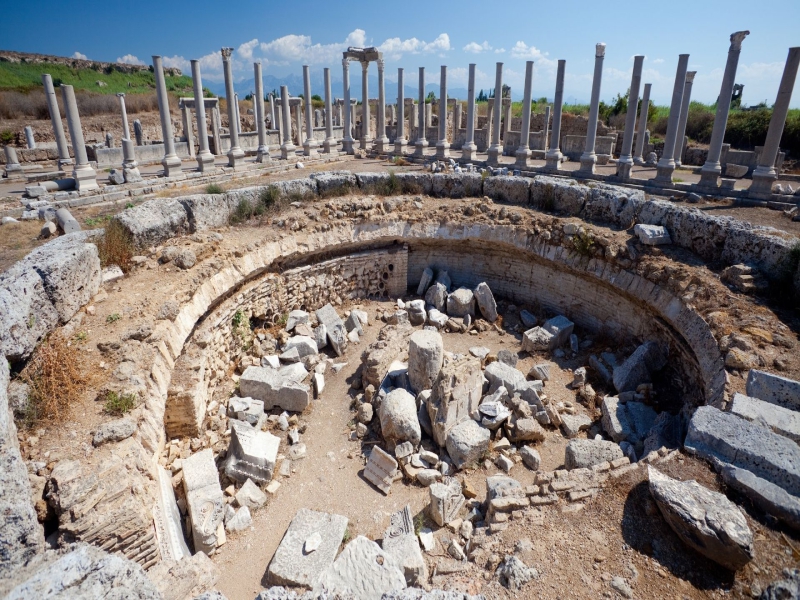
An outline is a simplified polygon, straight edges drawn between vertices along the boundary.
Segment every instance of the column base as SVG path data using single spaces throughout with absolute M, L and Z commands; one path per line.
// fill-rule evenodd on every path
M 652 183 L 662 187 L 674 187 L 672 176 L 674 172 L 674 166 L 671 164 L 659 164 L 656 166 L 657 172 L 656 177 L 649 180 Z
M 65 170 L 65 167 L 74 165 L 73 164 L 73 160 L 71 159 L 65 159 L 61 160 L 58 160 L 57 165 L 58 163 L 59 170 Z
M 306 140 L 303 145 L 303 152 L 304 156 L 314 159 L 319 158 L 320 155 L 318 149 L 318 145 L 316 141 Z
M 424 139 L 415 141 L 415 150 L 413 156 L 421 158 L 425 156 L 424 151 L 429 146 L 427 139 Z
M 296 158 L 296 146 L 291 143 L 283 144 L 280 149 L 281 153 L 281 159 L 286 160 L 292 159 Z
M 126 183 L 135 183 L 143 181 L 143 178 L 140 173 L 138 169 L 138 165 L 134 164 L 133 166 L 129 166 L 123 165 L 123 176 Z
M 338 145 L 335 139 L 331 138 L 327 138 L 323 143 L 323 153 L 329 156 L 339 156 Z
M 13 164 L 9 165 L 7 164 L 4 171 L 5 173 L 5 178 L 9 180 L 26 180 L 26 176 L 24 171 L 20 164 Z
M 228 160 L 229 158 L 228 166 L 235 169 L 237 166 L 241 166 L 241 162 L 243 161 L 245 156 L 244 151 L 240 147 L 236 146 L 236 147 L 231 148 L 227 154 Z
M 257 151 L 257 155 L 256 162 L 261 163 L 271 163 L 272 160 L 269 154 L 268 146 L 260 146 Z
M 489 146 L 488 152 L 487 165 L 492 166 L 499 166 L 499 158 L 502 154 L 502 146 L 497 145 L 497 146 Z
M 529 168 L 528 161 L 531 155 L 531 150 L 527 148 L 518 148 L 515 154 L 516 157 L 515 166 L 522 168 Z
M 631 173 L 633 165 L 633 161 L 629 156 L 624 158 L 622 156 L 618 161 L 616 174 L 620 179 L 627 180 L 631 179 Z
M 373 140 L 369 137 L 362 137 L 360 140 L 360 149 L 363 150 L 369 150 Z
M 633 164 L 636 166 L 644 166 L 645 162 L 643 158 L 644 157 L 638 156 L 640 157 L 634 157 L 633 160 Z
M 165 156 L 161 163 L 164 168 L 164 176 L 168 178 L 175 178 L 183 176 L 185 177 L 182 170 L 182 160 L 176 155 L 172 155 L 168 156 Z
M 99 185 L 96 178 L 96 172 L 89 164 L 74 168 L 72 175 L 75 182 L 75 189 L 78 191 L 92 190 L 99 189 Z
M 462 160 L 468 162 L 473 162 L 477 160 L 477 145 L 473 143 L 467 143 L 462 146 Z
M 591 153 L 584 153 L 580 158 L 580 168 L 574 172 L 576 176 L 587 176 L 595 174 L 595 167 L 597 160 L 596 154 L 593 152 Z
M 436 158 L 439 160 L 450 159 L 450 144 L 445 141 L 441 141 L 436 143 Z
M 718 163 L 705 163 L 700 171 L 701 178 L 697 185 L 703 188 L 715 190 L 719 188 L 719 180 L 722 173 L 721 165 Z
M 546 163 L 542 170 L 543 171 L 549 173 L 558 173 L 562 159 L 562 155 L 563 156 L 559 150 L 548 150 L 545 157 Z
M 374 149 L 377 153 L 381 154 L 385 154 L 389 152 L 390 144 L 390 140 L 386 137 L 381 138 L 377 138 L 374 143 Z
M 772 195 L 772 190 L 773 184 L 777 181 L 778 177 L 773 170 L 765 172 L 759 172 L 758 166 L 752 176 L 752 182 L 748 190 L 748 197 L 756 199 L 770 199 Z
M 404 139 L 394 142 L 394 154 L 401 156 L 405 155 L 405 150 L 408 142 Z
M 343 139 L 342 148 L 343 153 L 350 155 L 354 154 L 354 139 Z

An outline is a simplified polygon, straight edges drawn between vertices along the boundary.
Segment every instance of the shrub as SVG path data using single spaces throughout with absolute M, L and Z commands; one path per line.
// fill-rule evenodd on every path
M 103 235 L 96 242 L 102 267 L 113 265 L 119 266 L 121 270 L 125 273 L 129 272 L 132 266 L 131 260 L 135 253 L 136 249 L 132 234 L 117 220 L 111 219 L 106 225 Z
M 280 190 L 275 185 L 270 185 L 261 192 L 258 199 L 263 203 L 266 208 L 271 208 L 279 206 L 280 196 Z
M 3 130 L 0 134 L 0 142 L 3 145 L 8 145 L 13 142 L 15 138 L 15 134 L 10 130 Z
M 225 193 L 223 189 L 220 185 L 212 183 L 207 186 L 205 190 L 206 194 L 217 195 L 215 194 L 220 194 Z
M 137 405 L 137 395 L 133 393 L 123 394 L 112 391 L 108 391 L 105 398 L 103 410 L 108 414 L 118 416 L 122 416 L 126 413 L 131 411 Z
M 572 238 L 572 243 L 577 253 L 583 256 L 589 256 L 594 245 L 594 241 L 588 233 L 584 232 L 580 232 Z
M 122 316 L 117 313 L 113 313 L 113 314 L 107 316 L 106 321 L 107 324 L 111 324 L 119 320 Z

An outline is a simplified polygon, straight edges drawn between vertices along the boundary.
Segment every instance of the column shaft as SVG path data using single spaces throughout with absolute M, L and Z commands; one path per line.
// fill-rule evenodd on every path
M 557 171 L 561 161 L 562 155 L 560 151 L 560 133 L 562 116 L 565 67 L 566 60 L 558 60 L 556 85 L 553 110 L 553 119 L 550 148 L 546 153 L 546 163 L 545 170 L 550 171 Z
M 599 42 L 596 46 L 595 63 L 589 117 L 587 127 L 587 132 L 585 150 L 581 158 L 581 164 L 580 171 L 584 174 L 593 174 L 595 169 L 596 159 L 595 149 L 597 128 L 598 123 L 600 94 L 601 89 L 602 71 L 605 49 L 605 44 Z
M 531 152 L 529 148 L 530 131 L 531 111 L 532 82 L 534 61 L 526 61 L 526 69 L 522 109 L 522 117 L 519 146 L 516 152 L 516 165 L 522 167 L 527 167 Z
M 255 89 L 254 93 L 255 115 L 258 138 L 257 162 L 263 163 L 271 161 L 267 144 L 266 131 L 264 98 L 262 72 L 262 66 L 260 62 L 255 62 L 254 67 Z
M 496 78 L 494 94 L 493 115 L 493 125 L 491 145 L 488 149 L 488 155 L 487 164 L 492 165 L 499 165 L 499 157 L 502 153 L 502 148 L 500 144 L 500 138 L 501 128 L 500 128 L 502 109 L 502 79 L 503 63 L 499 62 L 496 65 Z
M 675 149 L 673 156 L 675 161 L 676 167 L 680 167 L 682 163 L 688 117 L 693 81 L 697 71 L 687 72 L 682 100 L 680 117 L 678 125 Z
M 347 154 L 353 154 L 353 149 L 354 141 L 352 137 L 352 120 L 350 90 L 349 67 L 349 60 L 345 57 L 342 62 L 343 68 L 343 94 L 344 98 L 343 115 L 344 124 L 343 139 L 343 152 Z
M 57 100 L 51 76 L 48 74 L 43 74 L 42 79 L 55 139 L 57 146 L 59 158 L 58 161 L 59 168 L 63 168 L 66 165 L 73 164 L 69 154 L 69 150 L 61 119 Z
M 447 139 L 447 67 L 443 65 L 440 69 L 440 88 L 439 111 L 438 134 L 438 140 L 436 146 L 436 158 L 442 160 L 450 157 L 449 149 L 450 145 Z
M 638 105 L 639 93 L 644 56 L 638 55 L 634 57 L 634 63 L 630 88 L 629 92 L 628 103 L 622 147 L 619 159 L 617 165 L 617 175 L 624 179 L 628 179 L 631 173 L 631 169 L 633 165 L 632 150 Z
M 652 83 L 645 83 L 638 125 L 636 144 L 633 160 L 635 164 L 640 165 L 644 163 L 643 153 L 644 149 L 645 133 L 646 135 L 649 107 L 649 102 Z
M 333 112 L 331 87 L 330 68 L 324 68 L 324 80 L 325 102 L 326 117 L 325 121 L 326 129 L 326 138 L 323 145 L 324 153 L 331 155 L 338 155 L 337 143 L 333 133 Z
M 88 158 L 73 86 L 67 85 L 61 85 L 62 94 L 69 131 L 75 157 L 75 164 L 73 170 L 73 176 L 77 191 L 95 189 L 99 188 L 96 179 L 96 171 L 89 165 Z
M 467 113 L 466 134 L 466 139 L 462 149 L 462 159 L 469 162 L 474 161 L 476 156 L 477 148 L 474 140 L 475 134 L 475 78 L 476 64 L 472 63 L 469 65 L 468 86 Z
M 672 174 L 675 168 L 674 154 L 678 127 L 689 56 L 688 54 L 680 54 L 678 63 L 669 114 L 667 129 L 662 156 L 657 165 L 657 174 L 654 181 L 662 185 L 672 185 Z
M 191 64 L 195 105 L 195 110 L 197 122 L 197 130 L 200 150 L 196 158 L 199 171 L 204 172 L 214 168 L 214 158 L 209 149 L 208 136 L 207 132 L 205 104 L 203 94 L 201 73 L 199 60 L 191 60 Z
M 370 130 L 370 113 L 369 102 L 368 79 L 368 74 L 369 62 L 365 61 L 361 63 L 362 69 L 362 124 L 361 147 L 362 150 L 367 150 L 371 141 Z
M 404 87 L 404 68 L 398 68 L 397 110 L 397 125 L 395 141 L 395 153 L 400 155 L 404 154 L 404 149 L 407 144 L 405 137 L 405 110 Z
M 309 66 L 303 66 L 304 92 L 305 117 L 306 131 L 306 138 L 303 143 L 304 151 L 304 155 L 313 158 L 319 158 L 318 144 L 314 137 L 314 130 L 313 113 L 311 93 L 310 71 Z
M 165 154 L 162 163 L 165 177 L 182 177 L 181 160 L 175 152 L 174 139 L 168 98 L 161 56 L 153 56 L 153 63 L 159 109 L 160 114 Z
M 229 123 L 230 148 L 227 154 L 229 161 L 228 166 L 234 168 L 241 165 L 244 158 L 244 151 L 239 147 L 238 126 L 238 111 L 236 106 L 236 102 L 230 58 L 233 48 L 222 48 L 221 52 L 223 63 L 227 108 Z
M 383 58 L 377 59 L 378 75 L 378 96 L 377 129 L 375 143 L 375 148 L 378 153 L 384 153 L 388 152 L 389 139 L 386 134 L 386 110 L 385 87 L 384 72 L 385 64 Z
M 122 139 L 130 139 L 130 132 L 128 120 L 125 103 L 125 94 L 123 93 L 116 94 L 119 99 L 122 121 L 122 130 L 123 132 Z
M 424 67 L 419 67 L 419 84 L 418 125 L 418 137 L 415 143 L 415 150 L 414 155 L 420 157 L 424 157 L 424 149 L 428 146 L 428 142 L 426 138 L 426 119 L 425 90 L 425 84 Z
M 284 159 L 294 158 L 295 150 L 295 146 L 292 142 L 291 135 L 291 117 L 289 99 L 289 95 L 287 86 L 281 86 L 281 108 L 283 128 L 283 138 L 281 148 L 281 158 Z

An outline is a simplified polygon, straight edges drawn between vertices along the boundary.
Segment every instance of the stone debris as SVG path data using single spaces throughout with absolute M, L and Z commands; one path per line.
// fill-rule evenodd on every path
M 642 244 L 649 245 L 658 245 L 671 244 L 672 242 L 670 235 L 666 228 L 662 226 L 643 224 L 636 224 L 634 227 L 634 232 L 637 236 Z
M 364 470 L 364 477 L 386 495 L 388 496 L 398 468 L 398 463 L 394 458 L 378 446 L 374 446 L 372 450 L 368 461 Z
M 425 268 L 424 270 L 417 289 L 417 296 L 423 296 L 430 285 L 433 278 L 433 271 L 429 268 Z
M 783 570 L 784 579 L 776 581 L 769 585 L 760 596 L 760 600 L 784 600 L 800 598 L 800 569 L 791 569 L 787 568 Z
M 272 434 L 255 429 L 244 423 L 234 420 L 230 420 L 231 437 L 227 456 L 224 463 L 224 469 L 227 476 L 241 482 L 245 482 L 250 478 L 260 483 L 269 483 L 272 479 L 277 460 L 280 439 Z
M 320 324 L 325 326 L 328 340 L 337 355 L 342 357 L 347 345 L 347 332 L 344 324 L 333 306 L 330 303 L 315 311 L 317 319 Z
M 518 451 L 525 465 L 532 471 L 538 471 L 541 464 L 541 459 L 537 450 L 530 446 L 524 446 Z
M 245 506 L 241 506 L 235 513 L 234 516 L 225 522 L 225 529 L 229 532 L 233 532 L 242 531 L 248 529 L 252 526 L 252 519 L 249 507 Z
M 484 282 L 480 282 L 474 291 L 474 296 L 480 311 L 483 316 L 488 322 L 493 323 L 497 320 L 498 316 L 497 309 L 497 304 L 489 286 Z
M 663 474 L 648 464 L 649 489 L 666 521 L 682 541 L 706 557 L 731 570 L 736 571 L 751 561 L 754 555 L 753 535 L 742 512 L 723 494 L 709 490 L 694 481 L 678 481 Z
M 438 376 L 443 364 L 444 352 L 443 340 L 440 334 L 436 332 L 423 330 L 414 332 L 411 336 L 409 343 L 408 375 L 412 390 L 416 393 L 432 388 L 434 382 Z
M 429 515 L 434 522 L 443 527 L 457 518 L 461 508 L 465 505 L 466 500 L 462 492 L 462 487 L 460 483 L 457 479 L 448 477 L 443 479 L 442 483 L 434 483 L 429 487 L 430 503 L 428 509 Z
M 477 416 L 478 406 L 481 400 L 483 381 L 479 359 L 464 356 L 460 358 L 446 362 L 439 372 L 433 384 L 427 406 L 431 424 L 434 441 L 440 446 L 444 446 L 447 442 L 449 434 L 454 427 L 463 421 L 472 419 L 473 415 Z
M 620 402 L 619 397 L 607 397 L 603 400 L 601 408 L 602 414 L 601 420 L 603 428 L 614 441 L 618 443 L 626 441 L 635 447 L 640 454 L 643 442 L 654 424 L 658 414 L 650 407 L 642 403 L 631 401 L 624 403 Z
M 726 464 L 721 470 L 722 478 L 726 485 L 735 489 L 748 498 L 756 505 L 769 514 L 779 519 L 796 530 L 800 530 L 800 499 L 790 494 L 782 488 L 753 474 L 750 471 Z
M 332 565 L 326 569 L 314 587 L 314 593 L 319 594 L 324 591 L 330 594 L 341 596 L 351 595 L 358 600 L 369 600 L 382 597 L 383 594 L 406 588 L 406 579 L 402 568 L 391 555 L 380 548 L 378 544 L 363 536 L 356 536 L 344 549 Z
M 396 388 L 387 394 L 381 403 L 379 413 L 382 435 L 391 449 L 398 443 L 409 441 L 415 446 L 419 445 L 421 438 L 421 430 L 417 414 L 417 407 L 415 399 L 409 392 L 402 388 Z
M 267 501 L 267 496 L 249 477 L 235 495 L 235 498 L 239 506 L 247 506 L 252 512 L 264 505 Z
M 561 426 L 565 437 L 570 438 L 577 437 L 580 432 L 589 429 L 593 423 L 592 419 L 588 416 L 584 414 L 579 414 L 573 415 L 565 414 L 561 416 Z
M 588 468 L 604 462 L 610 462 L 619 458 L 623 458 L 623 453 L 619 445 L 611 441 L 588 439 L 573 439 L 567 445 L 565 452 L 565 468 L 569 470 L 580 468 Z
M 613 368 L 613 383 L 618 392 L 635 391 L 640 384 L 652 382 L 652 375 L 664 367 L 667 361 L 667 355 L 657 342 L 646 342 L 638 347 L 630 357 L 621 365 Z
M 428 569 L 420 548 L 414 529 L 414 523 L 410 508 L 407 504 L 402 510 L 396 512 L 391 515 L 389 528 L 385 531 L 382 542 L 382 549 L 392 557 L 403 570 L 406 582 L 410 586 L 424 586 L 428 580 Z
M 295 327 L 296 325 L 309 323 L 309 313 L 305 311 L 301 310 L 293 310 L 288 314 L 285 330 L 290 333 Z
M 501 585 L 513 591 L 518 591 L 528 582 L 539 577 L 538 571 L 534 568 L 528 567 L 520 559 L 513 555 L 507 556 L 498 568 L 497 572 Z
M 277 407 L 294 412 L 302 412 L 310 402 L 310 389 L 308 385 L 294 381 L 280 372 L 268 367 L 249 366 L 242 374 L 239 383 L 239 390 L 242 395 L 263 401 L 265 410 Z
M 523 334 L 522 350 L 533 354 L 540 351 L 547 350 L 552 351 L 564 345 L 568 340 L 574 329 L 574 323 L 562 315 L 559 315 L 548 320 L 541 326 L 530 329 Z
M 344 537 L 348 522 L 347 518 L 339 515 L 324 513 L 303 508 L 298 511 L 290 524 L 267 569 L 267 580 L 273 585 L 301 586 L 312 589 L 320 580 L 327 569 L 332 565 Z M 316 533 L 321 539 L 316 551 L 305 553 L 305 542 Z
M 195 551 L 202 551 L 209 555 L 216 547 L 218 542 L 218 538 L 223 532 L 224 501 L 217 470 L 211 449 L 205 449 L 190 456 L 183 461 L 183 482 L 189 516 L 191 517 L 191 530 L 193 538 Z
M 528 376 L 533 378 L 535 380 L 545 381 L 549 381 L 550 377 L 550 365 L 546 363 L 539 363 L 541 364 L 534 365 L 531 369 Z
M 446 305 L 447 314 L 451 317 L 465 317 L 466 315 L 475 316 L 475 299 L 473 291 L 467 288 L 462 287 L 447 295 L 447 307 Z
M 471 419 L 466 419 L 451 428 L 447 434 L 446 441 L 447 451 L 457 469 L 461 469 L 468 465 L 476 463 L 488 449 L 491 432 Z
M 251 425 L 256 426 L 265 415 L 264 410 L 264 405 L 263 401 L 257 400 L 250 398 L 238 398 L 234 397 L 229 400 L 227 413 L 230 418 L 249 423 Z
M 489 382 L 490 386 L 490 393 L 494 392 L 501 386 L 505 387 L 508 391 L 509 395 L 513 395 L 521 391 L 527 384 L 525 377 L 522 372 L 513 367 L 499 361 L 496 361 L 489 364 L 484 371 L 484 375 Z
M 296 349 L 300 358 L 304 358 L 308 356 L 316 356 L 318 353 L 318 347 L 315 339 L 307 336 L 299 335 L 292 337 L 286 342 L 285 351 L 287 350 Z
M 97 447 L 107 442 L 118 442 L 128 438 L 136 431 L 136 423 L 132 420 L 128 418 L 123 418 L 104 423 L 98 427 L 94 434 L 92 442 L 93 446 Z
M 410 324 L 414 326 L 424 325 L 427 319 L 427 315 L 425 307 L 425 302 L 422 300 L 413 300 L 407 304 L 407 313 Z
M 448 293 L 446 287 L 441 283 L 437 282 L 430 286 L 424 296 L 425 303 L 439 312 L 443 312 L 447 310 L 446 307 Z

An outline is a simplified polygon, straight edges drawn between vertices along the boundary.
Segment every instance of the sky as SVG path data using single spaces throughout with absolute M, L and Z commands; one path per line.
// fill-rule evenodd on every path
M 689 53 L 689 70 L 696 71 L 692 99 L 712 103 L 719 93 L 731 32 L 750 30 L 743 44 L 735 82 L 744 84 L 743 105 L 774 102 L 789 47 L 800 45 L 800 0 L 770 0 L 763 5 L 747 0 L 721 0 L 607 3 L 577 0 L 568 3 L 508 0 L 501 2 L 385 2 L 239 0 L 224 2 L 115 1 L 39 0 L 5 3 L 0 28 L 0 49 L 79 57 L 93 60 L 152 64 L 152 54 L 163 55 L 165 66 L 175 66 L 190 75 L 189 59 L 200 59 L 204 83 L 217 88 L 222 81 L 221 46 L 234 47 L 234 78 L 241 82 L 253 78 L 253 61 L 262 61 L 264 76 L 299 78 L 303 65 L 309 65 L 316 81 L 325 67 L 332 68 L 333 96 L 341 96 L 342 52 L 348 46 L 376 46 L 385 54 L 387 86 L 397 80 L 397 67 L 405 68 L 405 83 L 416 86 L 419 67 L 426 67 L 426 84 L 439 83 L 440 65 L 448 66 L 448 86 L 452 89 L 466 89 L 469 63 L 477 64 L 477 88 L 494 88 L 495 63 L 503 62 L 503 81 L 512 87 L 515 97 L 522 95 L 526 60 L 534 60 L 533 97 L 553 98 L 557 60 L 566 59 L 565 99 L 570 102 L 589 102 L 596 42 L 607 43 L 600 98 L 608 101 L 629 88 L 634 55 L 645 55 L 643 81 L 652 83 L 651 99 L 662 106 L 670 103 L 679 53 Z M 355 64 L 350 71 L 351 87 L 360 87 L 360 71 Z M 800 108 L 800 77 L 790 104 Z M 389 87 L 387 97 L 396 95 Z

